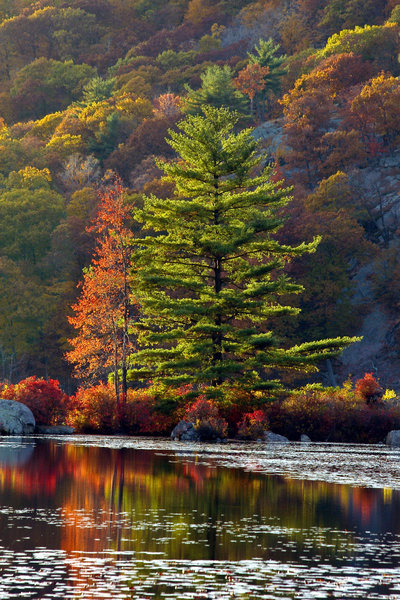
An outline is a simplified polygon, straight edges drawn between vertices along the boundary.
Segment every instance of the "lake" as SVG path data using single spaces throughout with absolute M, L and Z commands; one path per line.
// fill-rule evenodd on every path
M 30 438 L 0 438 L 0 598 L 65 600 L 180 599 L 354 599 L 400 598 L 400 451 L 382 446 L 369 446 L 295 443 L 288 445 L 243 444 L 201 445 L 150 439 L 88 436 L 50 439 L 37 436 Z

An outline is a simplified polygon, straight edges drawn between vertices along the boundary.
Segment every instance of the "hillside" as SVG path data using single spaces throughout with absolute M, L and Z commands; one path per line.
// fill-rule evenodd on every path
M 79 0 L 69 3 L 6 0 L 0 4 L 0 218 L 0 380 L 16 381 L 29 375 L 59 377 L 65 387 L 73 390 L 72 368 L 65 358 L 75 331 L 67 319 L 78 296 L 82 270 L 90 265 L 97 235 L 90 226 L 97 215 L 99 195 L 117 176 L 126 190 L 128 206 L 141 206 L 143 193 L 165 198 L 174 190 L 163 180 L 153 157 L 174 160 L 175 154 L 164 138 L 183 116 L 199 112 L 202 103 L 238 110 L 242 127 L 253 126 L 270 163 L 275 165 L 275 182 L 283 178 L 294 187 L 292 203 L 285 210 L 286 225 L 278 234 L 281 242 L 298 243 L 322 235 L 318 251 L 288 264 L 288 273 L 303 283 L 306 292 L 294 300 L 302 311 L 298 320 L 281 319 L 275 326 L 288 345 L 331 336 L 363 334 L 364 342 L 347 350 L 333 368 L 338 380 L 372 371 L 386 386 L 399 390 L 400 284 L 399 228 L 400 104 L 400 4 L 395 0 L 364 1 L 318 0 L 234 0 L 230 1 L 174 0 Z

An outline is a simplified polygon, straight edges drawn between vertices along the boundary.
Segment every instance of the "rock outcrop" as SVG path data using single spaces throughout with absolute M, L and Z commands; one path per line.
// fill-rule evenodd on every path
M 200 441 L 200 436 L 196 431 L 193 423 L 182 420 L 176 425 L 171 434 L 171 439 L 173 440 L 195 442 Z
M 387 434 L 385 442 L 387 445 L 395 447 L 400 447 L 400 430 L 392 430 Z
M 0 399 L 0 435 L 26 435 L 33 434 L 35 429 L 35 419 L 30 409 L 23 404 L 12 400 L 8 400 Z
M 276 434 L 270 431 L 266 431 L 264 434 L 264 441 L 268 443 L 278 443 L 285 444 L 289 443 L 289 439 L 286 437 L 279 434 Z

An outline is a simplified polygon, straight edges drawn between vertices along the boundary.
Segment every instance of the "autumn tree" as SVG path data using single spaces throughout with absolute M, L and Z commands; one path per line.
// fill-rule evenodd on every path
M 317 252 L 310 256 L 301 257 L 290 265 L 289 270 L 291 276 L 300 278 L 305 288 L 304 293 L 295 299 L 295 303 L 301 310 L 298 319 L 290 321 L 286 319 L 278 325 L 279 332 L 290 340 L 299 343 L 309 336 L 317 337 L 335 335 L 357 331 L 360 326 L 363 313 L 363 298 L 356 298 L 356 288 L 354 278 L 354 269 L 372 258 L 376 250 L 365 238 L 365 231 L 362 225 L 363 213 L 348 177 L 345 173 L 339 172 L 326 179 L 322 180 L 313 193 L 304 198 L 297 198 L 292 204 L 290 217 L 280 235 L 282 241 L 308 239 L 317 233 L 323 236 Z
M 248 53 L 250 64 L 257 64 L 264 69 L 268 69 L 264 74 L 265 86 L 259 91 L 261 111 L 260 117 L 263 121 L 265 115 L 264 111 L 265 107 L 265 102 L 269 100 L 270 96 L 275 96 L 279 94 L 281 90 L 281 80 L 287 69 L 283 66 L 287 56 L 278 54 L 280 48 L 279 44 L 275 44 L 272 38 L 266 40 L 260 39 L 258 46 L 255 46 L 253 53 Z
M 70 341 L 72 349 L 67 355 L 67 360 L 74 364 L 78 377 L 89 380 L 97 380 L 111 368 L 113 373 L 119 416 L 122 417 L 127 391 L 127 372 L 129 364 L 129 356 L 134 347 L 129 331 L 129 325 L 135 313 L 135 304 L 132 298 L 132 280 L 129 272 L 131 251 L 130 245 L 133 235 L 129 227 L 130 210 L 121 184 L 118 182 L 102 192 L 97 216 L 89 230 L 94 230 L 97 235 L 97 243 L 90 267 L 84 270 L 80 296 L 72 308 L 75 314 L 68 319 L 78 333 Z
M 350 104 L 349 111 L 349 119 L 352 124 L 362 135 L 365 141 L 370 142 L 376 139 L 380 139 L 385 146 L 394 147 L 398 145 L 400 141 L 400 81 L 395 77 L 381 73 L 380 75 L 367 82 L 358 95 L 354 97 Z
M 286 140 L 290 148 L 287 158 L 290 164 L 295 168 L 299 168 L 303 171 L 299 176 L 311 189 L 316 183 L 320 174 L 322 153 L 321 148 L 322 139 L 329 129 L 331 120 L 333 116 L 333 101 L 325 90 L 314 89 L 301 94 L 297 97 L 293 98 L 286 94 L 282 101 L 284 107 Z
M 350 340 L 337 338 L 286 348 L 281 347 L 271 326 L 271 320 L 298 313 L 290 304 L 282 305 L 280 301 L 283 295 L 300 292 L 302 287 L 292 282 L 284 273 L 285 264 L 294 256 L 315 251 L 318 240 L 297 246 L 280 245 L 274 235 L 283 223 L 277 212 L 289 202 L 288 190 L 271 181 L 271 170 L 267 168 L 258 175 L 252 175 L 261 160 L 250 128 L 235 134 L 238 116 L 223 108 L 203 107 L 202 115 L 190 116 L 179 124 L 180 132 L 171 132 L 168 142 L 178 153 L 179 161 L 160 163 L 167 178 L 175 183 L 176 191 L 173 197 L 162 199 L 153 196 L 146 198 L 143 210 L 137 211 L 136 218 L 143 223 L 143 237 L 134 240 L 134 259 L 135 287 L 141 304 L 141 316 L 137 326 L 141 350 L 134 355 L 136 367 L 130 375 L 136 379 L 153 380 L 175 385 L 189 383 L 206 385 L 210 394 L 217 394 L 234 382 L 249 390 L 264 390 L 267 397 L 270 389 L 279 386 L 273 373 L 280 369 L 314 370 L 321 359 L 337 355 Z
M 257 93 L 262 91 L 266 86 L 265 78 L 269 71 L 269 67 L 262 67 L 257 63 L 250 64 L 240 71 L 238 75 L 233 82 L 237 89 L 250 98 L 250 109 L 252 114 L 254 110 L 254 99 Z

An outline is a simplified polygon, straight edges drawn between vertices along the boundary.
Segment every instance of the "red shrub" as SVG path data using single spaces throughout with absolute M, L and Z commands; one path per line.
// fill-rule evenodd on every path
M 355 390 L 357 395 L 361 398 L 368 404 L 373 404 L 381 400 L 383 393 L 381 386 L 375 378 L 372 373 L 365 373 L 364 377 L 356 381 Z
M 38 425 L 56 425 L 64 422 L 67 412 L 69 399 L 67 395 L 63 393 L 57 380 L 49 379 L 50 380 L 38 379 L 35 375 L 21 381 L 15 385 L 4 386 L 1 392 L 3 398 L 17 401 L 22 403 L 29 407 L 33 414 Z
M 124 424 L 127 431 L 132 434 L 150 434 L 152 435 L 169 434 L 173 427 L 174 419 L 173 415 L 167 415 L 162 412 L 159 407 L 156 399 L 152 393 L 147 391 L 128 390 L 128 395 L 125 413 Z
M 382 441 L 390 430 L 400 428 L 400 407 L 389 407 L 368 403 L 357 390 L 354 390 L 346 383 L 341 389 L 307 390 L 300 390 L 283 401 L 266 407 L 265 411 L 269 419 L 271 431 L 285 435 L 294 440 L 298 439 L 302 433 L 308 434 L 314 441 L 350 442 L 359 443 L 374 443 Z
M 172 429 L 175 418 L 173 414 L 167 415 L 162 411 L 153 391 L 149 390 L 128 390 L 127 399 L 122 422 L 118 421 L 117 408 L 114 387 L 110 385 L 100 384 L 89 388 L 78 390 L 77 394 L 71 399 L 68 423 L 81 432 L 106 433 L 115 433 L 121 430 L 129 434 L 169 434 Z
M 228 427 L 229 435 L 233 437 L 237 434 L 238 425 L 246 413 L 249 413 L 259 408 L 264 405 L 264 401 L 256 398 L 254 394 L 246 390 L 235 387 L 231 387 L 225 391 L 224 398 L 219 410 L 220 415 L 227 421 Z
M 185 420 L 194 424 L 196 430 L 200 436 L 200 440 L 211 440 L 219 438 L 225 438 L 227 434 L 227 422 L 219 416 L 219 412 L 217 407 L 212 401 L 201 395 L 195 402 L 195 403 L 186 407 L 186 411 L 184 415 Z
M 68 424 L 74 427 L 81 432 L 112 433 L 118 429 L 116 420 L 117 410 L 117 405 L 113 386 L 102 384 L 84 389 L 79 389 L 75 396 L 71 398 L 70 409 L 67 420 Z
M 268 417 L 266 415 L 263 410 L 257 410 L 251 413 L 246 413 L 241 420 L 238 425 L 238 434 L 240 438 L 246 439 L 255 440 L 262 437 L 265 431 L 268 429 L 269 423 Z

